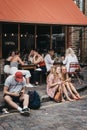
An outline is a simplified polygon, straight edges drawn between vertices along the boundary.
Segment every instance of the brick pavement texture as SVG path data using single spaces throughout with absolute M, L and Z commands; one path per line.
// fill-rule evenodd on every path
M 85 99 L 77 101 L 72 102 L 56 103 L 48 102 L 50 103 L 46 104 L 43 106 L 38 110 L 31 110 L 31 114 L 30 117 L 26 117 L 22 116 L 18 113 L 9 116 L 1 117 L 0 120 L 0 130 L 87 130 L 87 98 L 85 98 Z

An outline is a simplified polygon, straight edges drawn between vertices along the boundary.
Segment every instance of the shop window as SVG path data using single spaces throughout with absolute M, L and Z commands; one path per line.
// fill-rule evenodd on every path
M 63 55 L 65 51 L 65 27 L 61 26 L 57 26 L 55 25 L 53 26 L 52 27 L 52 47 L 55 51 L 57 54 L 58 55 Z
M 44 53 L 47 52 L 50 47 L 50 24 L 49 26 L 47 25 L 48 26 L 44 25 L 38 25 L 37 28 L 37 41 L 36 39 L 37 43 L 37 49 L 38 49 L 40 53 Z
M 23 24 L 21 24 L 20 27 L 20 50 L 22 54 L 27 54 L 25 53 L 29 54 L 30 50 L 34 48 L 35 46 L 35 42 L 34 44 L 35 38 L 35 25 Z

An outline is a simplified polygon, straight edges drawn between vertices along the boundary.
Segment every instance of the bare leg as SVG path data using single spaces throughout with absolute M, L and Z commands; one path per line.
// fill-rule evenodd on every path
M 74 84 L 70 83 L 69 82 L 71 90 L 74 92 L 77 97 L 77 98 L 81 98 L 81 97 L 74 86 L 72 85 Z
M 67 90 L 64 84 L 63 87 L 63 92 L 65 95 L 67 99 L 67 100 L 72 101 L 73 101 L 68 95 Z
M 19 106 L 14 102 L 13 102 L 11 97 L 8 95 L 7 94 L 4 98 L 4 99 L 9 105 L 15 109 L 18 109 Z
M 61 102 L 64 102 L 65 101 L 63 97 L 63 93 L 62 95 L 63 92 L 62 87 L 63 86 L 59 85 L 58 90 L 61 94 Z
M 73 99 L 77 99 L 77 98 L 73 92 L 71 88 L 69 83 L 67 81 L 66 84 L 65 84 L 67 89 L 70 93 Z
M 59 90 L 61 93 L 61 101 L 64 102 L 65 100 L 63 96 L 63 89 L 62 85 L 59 86 Z
M 28 107 L 29 101 L 29 95 L 25 94 L 23 95 L 21 95 L 20 100 L 23 100 L 23 107 L 26 106 Z

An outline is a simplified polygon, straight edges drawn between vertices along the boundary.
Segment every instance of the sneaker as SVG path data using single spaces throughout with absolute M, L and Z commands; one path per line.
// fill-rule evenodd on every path
M 35 87 L 33 85 L 29 83 L 30 84 L 26 84 L 26 87 Z
M 9 113 L 7 108 L 3 108 L 2 110 L 3 114 L 8 114 Z
M 40 82 L 35 82 L 34 87 L 38 87 L 39 83 Z
M 29 108 L 25 108 L 24 110 L 23 108 L 21 112 L 20 110 L 21 115 L 28 116 L 30 115 L 30 109 Z

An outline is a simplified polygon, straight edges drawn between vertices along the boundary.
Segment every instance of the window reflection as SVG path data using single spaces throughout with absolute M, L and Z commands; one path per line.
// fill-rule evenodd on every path
M 58 55 L 62 55 L 64 53 L 65 47 L 65 31 L 63 26 L 53 26 L 52 29 L 52 47 Z

